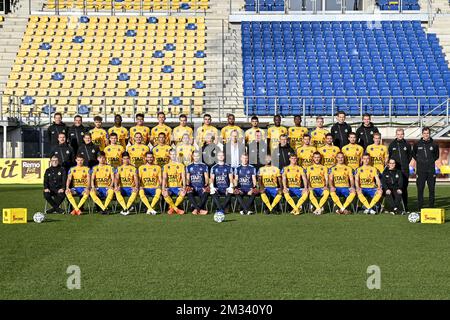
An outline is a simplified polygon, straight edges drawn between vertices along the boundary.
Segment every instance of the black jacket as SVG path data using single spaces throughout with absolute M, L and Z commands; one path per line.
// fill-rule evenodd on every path
M 390 170 L 387 167 L 383 172 L 381 182 L 382 182 L 382 186 L 384 190 L 389 190 L 387 189 L 395 190 L 402 189 L 403 187 L 403 176 L 401 170 L 398 169 Z
M 396 160 L 397 168 L 399 169 L 404 173 L 409 174 L 409 164 L 412 158 L 412 146 L 403 139 L 401 140 L 394 139 L 390 144 L 388 148 L 389 158 Z
M 74 157 L 75 157 L 73 149 L 67 144 L 59 144 L 56 146 L 54 146 L 50 154 L 50 157 L 54 156 L 58 157 L 59 161 L 59 164 L 64 167 L 67 168 L 73 165 L 74 161 Z
M 291 154 L 295 154 L 295 152 L 289 144 L 282 146 L 280 144 L 272 151 L 271 156 L 273 165 L 281 169 L 282 169 L 290 163 L 289 158 Z
M 249 159 L 249 163 L 256 167 L 258 169 L 263 166 L 265 165 L 265 158 L 268 153 L 267 145 L 268 144 L 264 141 L 257 142 L 255 139 L 254 141 L 250 142 L 247 147 L 248 149 Z
M 375 133 L 379 133 L 379 132 L 378 128 L 374 126 L 374 125 L 371 121 L 369 125 L 370 126 L 366 127 L 362 123 L 361 126 L 357 129 L 356 133 L 357 139 L 357 143 L 362 146 L 365 150 L 367 146 L 372 144 L 374 143 L 373 136 Z
M 62 166 L 58 165 L 57 167 L 50 167 L 45 171 L 44 178 L 44 189 L 48 189 L 52 191 L 56 191 L 60 189 L 65 189 L 66 185 L 67 177 L 66 171 Z
M 345 122 L 342 124 L 336 123 L 332 126 L 330 134 L 331 133 L 333 137 L 333 144 L 338 147 L 341 148 L 349 143 L 348 137 L 352 130 L 351 126 Z
M 58 124 L 54 123 L 48 127 L 47 132 L 48 137 L 48 141 L 51 147 L 55 146 L 59 144 L 58 140 L 58 136 L 60 133 L 64 133 L 67 139 L 68 130 L 66 124 L 62 123 Z
M 78 147 L 78 151 L 77 154 L 79 154 L 83 155 L 84 161 L 84 165 L 89 167 L 90 168 L 98 164 L 97 155 L 98 157 L 99 150 L 100 152 L 99 147 L 95 145 L 92 142 L 88 144 L 87 145 L 83 143 Z
M 85 133 L 90 132 L 88 131 L 90 130 L 82 125 L 80 126 L 73 126 L 68 129 L 68 140 L 69 144 L 73 149 L 76 154 L 78 151 L 78 147 L 84 143 L 83 141 L 83 137 Z
M 439 157 L 439 146 L 434 142 L 432 138 L 427 141 L 425 141 L 421 138 L 418 142 L 414 144 L 413 149 L 413 157 L 416 161 L 416 172 L 430 172 L 435 173 L 435 162 Z

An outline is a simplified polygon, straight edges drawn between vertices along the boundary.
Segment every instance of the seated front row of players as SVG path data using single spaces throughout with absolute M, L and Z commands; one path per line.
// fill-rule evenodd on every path
M 345 158 L 343 152 L 338 152 L 336 156 L 337 164 L 329 169 L 321 164 L 323 158 L 319 152 L 313 152 L 313 163 L 304 170 L 298 163 L 297 154 L 290 154 L 290 164 L 281 170 L 271 164 L 271 157 L 267 156 L 265 165 L 257 172 L 253 166 L 248 164 L 248 154 L 241 157 L 242 165 L 233 170 L 229 165 L 225 164 L 223 151 L 217 153 L 218 163 L 213 166 L 209 175 L 207 166 L 200 161 L 202 155 L 198 152 L 194 152 L 193 161 L 187 168 L 177 161 L 176 150 L 169 151 L 170 161 L 162 168 L 155 164 L 154 154 L 146 152 L 145 163 L 137 169 L 132 165 L 129 154 L 125 151 L 121 156 L 122 164 L 116 169 L 107 164 L 104 152 L 99 152 L 98 158 L 99 164 L 91 169 L 83 165 L 83 155 L 77 155 L 76 160 L 77 165 L 70 169 L 67 180 L 67 197 L 73 208 L 71 214 L 79 215 L 84 204 L 90 195 L 102 213 L 106 213 L 114 195 L 122 208 L 121 214 L 128 215 L 138 195 L 147 209 L 147 214 L 156 214 L 155 207 L 162 195 L 169 206 L 168 213 L 185 214 L 180 208 L 185 196 L 189 198 L 193 214 L 207 214 L 206 205 L 208 194 L 212 195 L 213 201 L 218 211 L 225 212 L 234 194 L 241 208 L 240 214 L 252 214 L 253 202 L 257 194 L 261 194 L 261 198 L 270 213 L 276 208 L 283 196 L 292 209 L 291 213 L 297 215 L 301 213 L 303 204 L 309 198 L 315 214 L 321 214 L 330 195 L 337 208 L 336 212 L 340 214 L 349 214 L 348 207 L 353 201 L 356 195 L 365 208 L 365 213 L 376 213 L 373 209 L 382 196 L 381 184 L 377 169 L 369 165 L 371 156 L 364 154 L 362 158 L 363 165 L 356 170 L 355 177 L 352 169 L 345 164 Z M 399 185 L 394 185 L 388 193 L 395 196 Z M 74 196 L 80 198 L 79 203 L 75 201 Z M 171 196 L 177 196 L 174 202 Z M 396 201 L 395 208 L 400 207 Z M 259 176 L 259 191 L 257 188 Z M 129 197 L 126 202 L 124 197 Z M 222 203 L 220 198 L 225 198 Z M 293 198 L 298 198 L 296 203 Z

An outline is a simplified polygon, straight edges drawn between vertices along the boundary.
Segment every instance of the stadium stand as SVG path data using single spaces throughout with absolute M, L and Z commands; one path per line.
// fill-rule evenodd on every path
M 421 115 L 429 112 L 442 113 L 446 106 L 439 105 L 446 100 L 450 91 L 450 71 L 436 35 L 431 33 L 425 34 L 420 21 L 344 22 L 322 22 L 242 22 L 243 80 L 246 114 L 271 115 L 276 111 L 286 115 L 302 113 L 304 104 L 307 115 L 319 115 L 330 114 L 330 110 L 343 110 L 353 115 L 360 114 L 362 105 L 363 111 L 376 115 L 388 115 L 390 111 L 395 115 L 417 115 L 419 103 Z
M 284 6 L 284 0 L 245 0 L 245 10 L 248 11 L 257 11 L 258 5 L 259 7 L 259 11 L 284 11 L 285 7 Z
M 209 0 L 143 0 L 141 5 L 141 1 L 131 0 L 113 0 L 115 1 L 107 0 L 48 0 L 45 6 L 46 9 L 83 9 L 85 8 L 89 10 L 110 10 L 112 9 L 124 11 L 131 10 L 137 11 L 141 10 L 148 11 L 171 10 L 177 11 L 196 10 L 207 10 L 209 7 Z
M 394 10 L 398 11 L 399 9 L 400 1 L 396 0 L 395 1 L 389 0 L 377 0 L 377 5 L 379 6 L 380 10 Z M 402 10 L 420 10 L 420 6 L 418 0 L 403 0 L 402 3 Z
M 203 17 L 103 17 L 31 16 L 19 51 L 7 83 L 3 100 L 3 111 L 7 113 L 11 102 L 10 96 L 21 97 L 21 111 L 22 115 L 58 112 L 70 116 L 78 113 L 93 116 L 99 114 L 120 114 L 133 116 L 134 112 L 142 112 L 153 116 L 160 110 L 173 114 L 190 113 L 192 105 L 195 114 L 202 114 L 205 76 L 205 25 Z

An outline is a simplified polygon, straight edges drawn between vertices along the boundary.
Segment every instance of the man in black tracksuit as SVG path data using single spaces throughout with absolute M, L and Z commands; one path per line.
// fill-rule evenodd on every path
M 78 152 L 78 147 L 83 144 L 83 138 L 84 134 L 89 132 L 89 129 L 83 126 L 82 123 L 82 118 L 79 114 L 74 117 L 74 122 L 73 126 L 68 129 L 68 141 L 69 145 L 73 148 L 75 154 L 79 153 Z
M 422 129 L 422 137 L 413 147 L 413 157 L 416 161 L 416 180 L 418 196 L 418 210 L 423 209 L 424 193 L 425 183 L 427 183 L 429 191 L 429 207 L 433 209 L 435 200 L 435 186 L 436 180 L 435 163 L 439 156 L 439 147 L 430 136 L 430 130 L 427 126 Z
M 68 130 L 66 125 L 62 121 L 62 117 L 61 113 L 55 113 L 54 116 L 54 120 L 53 124 L 49 126 L 47 132 L 49 145 L 52 148 L 57 145 L 58 145 L 58 137 L 59 133 L 63 133 L 67 136 Z
M 402 204 L 403 174 L 402 174 L 401 170 L 396 168 L 396 162 L 394 159 L 390 159 L 387 166 L 383 172 L 381 177 L 382 185 L 388 207 L 395 215 L 400 212 L 404 213 L 404 208 Z
M 357 143 L 362 146 L 365 151 L 366 147 L 374 143 L 373 135 L 379 132 L 378 128 L 371 122 L 371 116 L 367 113 L 363 115 L 363 122 L 356 132 L 357 139 Z
M 271 152 L 272 162 L 273 165 L 281 169 L 282 169 L 286 166 L 289 165 L 290 161 L 289 159 L 291 154 L 297 154 L 287 142 L 287 135 L 284 134 L 280 136 L 280 142 L 278 146 Z
M 411 161 L 412 157 L 412 148 L 410 144 L 404 139 L 404 130 L 400 128 L 396 130 L 396 138 L 390 144 L 388 148 L 389 158 L 396 160 L 396 168 L 402 172 L 403 178 L 403 186 L 402 191 L 403 203 L 407 212 L 408 212 L 408 196 L 409 174 L 409 165 Z
M 91 168 L 96 165 L 98 165 L 98 161 L 97 158 L 99 151 L 99 147 L 92 142 L 91 134 L 89 133 L 85 133 L 83 137 L 83 141 L 84 143 L 79 146 L 77 155 L 78 154 L 82 155 L 84 159 L 84 166 L 89 166 L 87 167 Z
M 60 167 L 59 161 L 57 156 L 52 156 L 50 162 L 51 160 L 51 166 L 45 171 L 44 178 L 44 197 L 51 206 L 52 207 L 45 212 L 48 213 L 64 213 L 64 210 L 60 208 L 61 203 L 65 200 L 65 191 L 67 176 L 66 170 L 61 166 Z
M 333 138 L 333 145 L 338 146 L 340 149 L 349 143 L 348 137 L 352 130 L 351 126 L 349 125 L 345 122 L 346 116 L 345 112 L 340 110 L 337 114 L 337 121 L 332 127 L 330 133 L 332 134 Z
M 59 164 L 68 172 L 74 163 L 74 153 L 72 147 L 71 147 L 66 143 L 66 139 L 65 134 L 61 133 L 58 136 L 58 140 L 59 144 L 56 146 L 54 146 L 50 154 L 50 157 L 56 156 L 59 160 Z

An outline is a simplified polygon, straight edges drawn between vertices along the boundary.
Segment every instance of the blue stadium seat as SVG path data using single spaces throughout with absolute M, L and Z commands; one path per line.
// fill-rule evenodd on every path
M 323 22 L 319 21 L 281 22 L 243 22 L 242 27 L 242 38 L 244 94 L 256 109 L 249 108 L 248 113 L 255 112 L 268 115 L 275 111 L 275 104 L 281 113 L 286 114 L 302 113 L 305 105 L 307 115 L 330 114 L 332 107 L 357 115 L 361 112 L 360 107 L 376 115 L 387 115 L 391 107 L 392 115 L 417 115 L 418 103 L 423 103 L 423 111 L 432 110 L 440 98 L 446 100 L 450 91 L 450 71 L 437 38 L 434 34 L 426 34 L 419 21 L 383 21 L 379 23 L 367 21 Z M 259 2 L 265 9 L 274 9 L 276 0 L 268 0 Z M 403 5 L 414 6 L 414 0 L 407 0 Z M 246 6 L 254 4 L 254 1 L 246 0 Z M 391 7 L 393 2 L 386 2 L 386 6 Z M 258 99 L 268 97 L 264 102 Z

